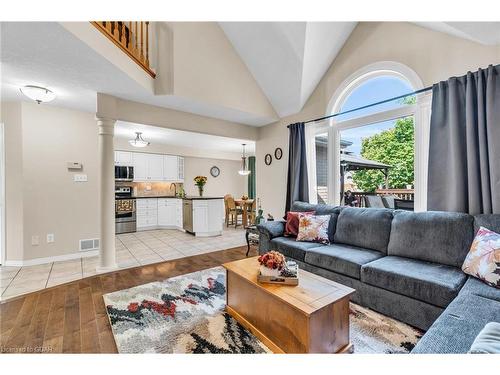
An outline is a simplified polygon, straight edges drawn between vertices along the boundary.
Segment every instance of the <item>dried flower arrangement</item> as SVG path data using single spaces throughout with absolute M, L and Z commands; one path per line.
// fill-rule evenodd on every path
M 258 261 L 261 265 L 267 268 L 277 270 L 282 270 L 285 265 L 285 259 L 284 255 L 276 251 L 271 251 L 259 256 Z

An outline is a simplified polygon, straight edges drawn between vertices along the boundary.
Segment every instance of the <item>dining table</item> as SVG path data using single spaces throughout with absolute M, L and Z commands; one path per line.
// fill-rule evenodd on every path
M 246 228 L 248 225 L 248 214 L 251 210 L 252 205 L 254 201 L 254 199 L 245 199 L 247 200 L 239 199 L 235 199 L 235 205 L 242 208 L 243 215 L 242 220 L 243 227 Z

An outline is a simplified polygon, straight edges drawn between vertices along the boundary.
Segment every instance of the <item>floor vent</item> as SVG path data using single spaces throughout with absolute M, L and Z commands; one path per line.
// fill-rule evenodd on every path
M 99 239 L 85 239 L 79 241 L 79 250 L 82 251 L 86 251 L 95 250 L 99 249 Z

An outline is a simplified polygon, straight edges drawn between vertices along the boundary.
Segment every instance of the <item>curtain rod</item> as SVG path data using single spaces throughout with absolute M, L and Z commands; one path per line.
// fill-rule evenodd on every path
M 424 88 L 402 95 L 384 100 L 363 106 L 359 107 L 349 110 L 341 112 L 315 119 L 306 121 L 305 120 L 304 124 L 321 121 L 341 115 L 368 108 L 371 107 L 382 104 L 392 101 L 421 93 L 432 90 L 432 86 Z M 287 128 L 291 127 L 287 124 Z

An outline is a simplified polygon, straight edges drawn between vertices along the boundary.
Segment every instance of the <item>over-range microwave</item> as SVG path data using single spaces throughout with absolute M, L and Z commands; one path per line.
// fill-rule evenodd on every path
M 134 168 L 131 166 L 115 166 L 115 181 L 133 181 L 134 177 Z

